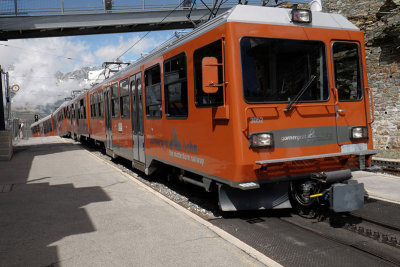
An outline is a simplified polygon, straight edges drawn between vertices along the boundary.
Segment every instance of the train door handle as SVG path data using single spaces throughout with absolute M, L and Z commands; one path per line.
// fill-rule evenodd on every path
M 345 110 L 343 109 L 338 109 L 337 112 L 341 115 L 345 115 Z

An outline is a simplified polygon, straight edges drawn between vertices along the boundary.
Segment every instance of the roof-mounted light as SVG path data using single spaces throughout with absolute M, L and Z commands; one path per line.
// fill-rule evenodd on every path
M 292 11 L 291 16 L 292 14 L 292 22 L 299 23 L 311 23 L 312 19 L 312 14 L 310 10 L 304 9 L 300 9 L 294 8 Z

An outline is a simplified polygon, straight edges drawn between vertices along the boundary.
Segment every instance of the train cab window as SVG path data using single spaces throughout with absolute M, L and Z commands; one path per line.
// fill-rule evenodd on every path
M 128 119 L 130 118 L 130 112 L 129 105 L 130 107 L 129 100 L 129 87 L 128 78 L 124 79 L 125 80 L 120 81 L 120 102 L 121 114 L 121 118 Z
M 362 98 L 361 80 L 360 71 L 360 66 L 359 51 L 358 47 L 356 43 L 351 43 L 337 42 L 333 44 L 333 57 L 334 63 L 335 83 L 335 87 L 337 88 L 340 101 L 356 101 Z
M 118 87 L 118 83 L 116 83 L 111 86 L 111 90 L 112 102 L 111 100 L 112 108 L 112 117 L 115 118 L 119 118 L 119 98 Z
M 329 97 L 328 79 L 327 72 L 325 46 L 323 42 L 317 41 L 263 38 L 253 37 L 243 37 L 240 42 L 241 61 L 244 98 L 246 102 L 251 103 L 288 102 L 298 97 L 298 93 L 306 84 L 310 83 L 298 100 L 302 102 L 321 101 L 327 101 Z
M 188 116 L 188 95 L 187 82 L 186 59 L 186 55 L 182 53 L 164 62 L 164 82 L 165 104 L 165 109 L 166 117 L 176 117 L 183 118 Z
M 146 108 L 146 116 L 149 118 L 162 118 L 161 88 L 160 66 L 156 65 L 145 71 L 145 86 Z
M 202 59 L 205 57 L 216 57 L 219 63 L 223 64 L 222 45 L 222 40 L 218 40 L 194 51 L 193 57 L 194 57 L 195 88 L 195 103 L 197 107 L 206 106 L 218 106 L 223 105 L 223 86 L 219 87 L 218 91 L 215 93 L 204 93 L 202 89 Z M 222 65 L 218 67 L 218 83 L 221 84 L 223 83 L 223 70 Z

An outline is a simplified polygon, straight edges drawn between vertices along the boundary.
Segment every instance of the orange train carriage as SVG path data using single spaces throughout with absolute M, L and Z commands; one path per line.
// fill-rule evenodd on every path
M 51 114 L 47 116 L 32 124 L 30 128 L 31 128 L 32 135 L 33 137 L 50 136 L 57 135 L 57 131 L 53 130 L 55 129 L 54 126 L 53 114 Z
M 149 174 L 161 165 L 168 165 L 177 178 L 210 190 L 218 190 L 220 208 L 225 211 L 249 209 L 295 207 L 306 213 L 315 205 L 326 205 L 338 212 L 358 209 L 363 206 L 364 186 L 349 181 L 352 169 L 363 169 L 369 166 L 374 153 L 371 132 L 373 113 L 372 93 L 367 80 L 363 33 L 341 15 L 303 10 L 238 5 L 227 12 L 200 26 L 190 33 L 166 44 L 69 103 L 71 110 L 78 111 L 86 98 L 87 117 L 82 120 L 89 126 L 80 133 L 73 125 L 78 115 L 68 117 L 72 136 L 86 136 L 105 145 L 107 154 L 126 158 L 132 161 L 132 166 Z
M 54 129 L 54 134 L 60 136 L 64 137 L 69 136 L 70 132 L 68 130 L 67 110 L 67 102 L 64 102 L 60 107 L 56 109 L 57 110 L 53 113 Z

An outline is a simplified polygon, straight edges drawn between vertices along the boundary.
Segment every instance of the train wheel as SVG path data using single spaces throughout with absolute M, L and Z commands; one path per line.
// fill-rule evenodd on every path
M 319 203 L 317 198 L 310 198 L 310 196 L 316 194 L 320 192 L 320 187 L 318 182 L 311 179 L 304 180 L 292 181 L 290 185 L 290 199 L 293 207 L 300 216 L 307 218 L 315 218 L 318 214 Z

